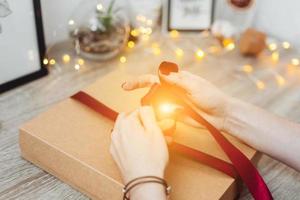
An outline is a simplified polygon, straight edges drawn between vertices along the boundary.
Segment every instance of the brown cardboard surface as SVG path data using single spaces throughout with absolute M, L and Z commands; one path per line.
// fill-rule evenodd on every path
M 110 138 L 110 131 L 113 126 L 112 122 L 84 105 L 72 99 L 68 99 L 59 103 L 27 123 L 20 128 L 20 146 L 23 157 L 79 190 L 94 199 L 111 200 L 117 200 L 121 199 L 123 185 L 120 173 L 109 152 Z M 237 189 L 235 181 L 230 177 L 209 167 L 180 155 L 170 152 L 170 162 L 166 171 L 166 179 L 172 187 L 172 192 L 171 199 L 175 200 L 214 199 L 233 199 L 237 193 Z M 133 92 L 126 92 L 122 90 L 120 86 L 130 76 L 121 71 L 114 71 L 83 90 L 97 99 L 117 111 L 123 111 L 128 112 L 139 106 L 140 98 L 146 93 L 147 89 L 140 89 Z M 177 129 L 174 140 L 228 161 L 228 159 L 214 140 L 206 130 L 193 128 L 180 124 Z M 227 136 L 237 147 L 245 153 L 248 158 L 252 159 L 255 155 L 256 151 L 241 143 L 229 136 Z

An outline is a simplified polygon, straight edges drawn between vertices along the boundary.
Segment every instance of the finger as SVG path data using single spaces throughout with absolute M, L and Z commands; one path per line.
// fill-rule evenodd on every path
M 149 74 L 145 75 L 144 75 L 137 77 L 139 78 L 128 80 L 122 84 L 122 88 L 125 90 L 129 90 L 128 91 L 140 88 L 143 88 L 148 87 L 154 84 L 155 83 L 159 83 L 159 80 L 157 76 Z
M 187 76 L 181 73 L 171 73 L 167 76 L 165 75 L 161 75 L 159 76 L 163 79 L 161 80 L 171 85 L 176 86 L 180 88 L 185 90 L 186 91 L 190 91 L 191 89 L 191 79 L 187 78 Z
M 141 121 L 144 127 L 147 132 L 151 132 L 156 129 L 158 128 L 157 123 L 155 117 L 154 111 L 153 111 L 152 107 L 148 106 L 144 106 L 139 109 L 140 113 L 139 111 Z
M 121 162 L 120 157 L 116 150 L 115 146 L 112 144 L 110 146 L 109 152 L 110 150 L 110 153 L 118 167 L 122 172 L 123 170 L 123 168 Z
M 124 112 L 122 113 L 120 113 L 117 118 L 115 122 L 114 127 L 112 132 L 117 131 L 119 131 L 121 125 L 123 120 L 125 119 L 126 115 Z

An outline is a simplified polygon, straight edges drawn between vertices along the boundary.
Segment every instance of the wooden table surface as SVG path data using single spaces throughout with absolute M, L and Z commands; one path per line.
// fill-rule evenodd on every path
M 229 94 L 262 107 L 270 111 L 296 121 L 300 122 L 300 68 L 296 69 L 286 65 L 294 54 L 292 50 L 280 50 L 281 59 L 277 64 L 270 61 L 268 52 L 263 53 L 258 59 L 241 57 L 237 50 L 231 51 L 222 51 L 218 53 L 208 53 L 210 46 L 217 44 L 211 37 L 206 38 L 198 36 L 183 38 L 177 40 L 159 37 L 158 42 L 161 50 L 160 55 L 153 54 L 153 43 L 149 41 L 146 45 L 139 45 L 135 48 L 124 53 L 127 59 L 126 63 L 122 64 L 116 59 L 100 63 L 96 62 L 86 61 L 80 70 L 75 70 L 74 65 L 77 61 L 69 41 L 56 45 L 48 54 L 56 59 L 56 65 L 51 67 L 51 72 L 48 76 L 0 95 L 0 199 L 88 199 L 84 195 L 35 166 L 20 157 L 20 150 L 18 144 L 18 128 L 21 124 L 37 115 L 56 103 L 68 97 L 72 94 L 113 70 L 120 69 L 133 74 L 154 73 L 161 61 L 166 60 L 177 62 L 183 69 L 196 73 L 207 79 L 216 85 L 223 91 Z M 300 174 L 287 166 L 265 155 L 258 163 L 258 168 L 270 189 L 275 199 L 300 199 Z M 200 47 L 207 52 L 203 60 L 195 60 L 194 51 Z M 245 64 L 250 64 L 254 66 L 254 72 L 249 76 L 240 69 Z M 178 46 L 184 50 L 184 56 L 180 58 L 175 56 L 174 51 Z M 251 195 L 244 188 L 239 199 L 251 199 Z M 69 63 L 64 63 L 61 56 L 67 52 L 72 58 Z M 259 90 L 254 83 L 260 79 L 265 85 L 265 89 Z M 284 79 L 278 80 L 280 74 Z

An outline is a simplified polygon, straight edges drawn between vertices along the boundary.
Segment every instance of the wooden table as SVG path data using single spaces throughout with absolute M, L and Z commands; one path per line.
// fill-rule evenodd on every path
M 73 68 L 76 61 L 70 42 L 60 43 L 50 51 L 49 56 L 56 58 L 56 65 L 51 67 L 51 73 L 46 77 L 0 95 L 0 199 L 87 199 L 87 197 L 40 169 L 21 158 L 18 143 L 18 128 L 21 124 L 37 115 L 59 101 L 68 97 L 72 94 L 113 70 L 119 68 L 133 74 L 154 73 L 159 63 L 164 60 L 176 61 L 184 70 L 195 72 L 218 86 L 222 91 L 262 107 L 270 111 L 299 122 L 300 118 L 300 77 L 299 70 L 286 65 L 293 54 L 292 50 L 280 52 L 283 58 L 277 63 L 270 61 L 267 51 L 257 59 L 241 57 L 237 50 L 231 51 L 222 51 L 218 53 L 208 53 L 211 45 L 217 45 L 216 41 L 209 37 L 207 38 L 197 35 L 189 38 L 171 39 L 159 37 L 160 51 L 154 50 L 158 46 L 148 40 L 148 44 L 140 45 L 124 53 L 128 62 L 121 64 L 118 59 L 100 63 L 85 61 L 78 71 Z M 258 168 L 276 199 L 300 199 L 300 173 L 269 157 L 264 155 L 258 164 Z M 199 46 L 206 51 L 206 56 L 201 60 L 195 59 L 194 52 Z M 244 64 L 250 64 L 254 66 L 254 72 L 249 76 L 241 70 Z M 184 57 L 176 57 L 174 51 L 178 46 L 184 50 Z M 71 61 L 67 63 L 62 62 L 62 56 L 65 52 L 71 55 Z M 251 195 L 244 189 L 239 199 L 251 199 Z M 255 83 L 259 79 L 265 84 L 265 89 L 258 89 Z M 285 80 L 277 80 L 279 73 Z

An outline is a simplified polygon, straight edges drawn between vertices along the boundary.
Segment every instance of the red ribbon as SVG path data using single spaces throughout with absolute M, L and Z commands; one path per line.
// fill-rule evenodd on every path
M 257 200 L 268 200 L 273 199 L 271 194 L 267 186 L 257 170 L 246 156 L 223 136 L 219 130 L 218 130 L 190 107 L 182 98 L 177 98 L 183 96 L 178 96 L 177 91 L 172 90 L 168 90 L 168 93 L 177 99 L 176 103 L 182 105 L 185 113 L 198 122 L 206 127 L 219 145 L 231 161 L 232 164 L 226 162 L 222 160 L 200 151 L 178 143 L 173 142 L 170 148 L 175 151 L 198 161 L 222 172 L 234 178 L 240 176 L 252 195 Z M 84 104 L 100 114 L 114 121 L 116 120 L 118 113 L 84 92 L 81 91 L 72 96 L 72 98 Z M 160 85 L 154 85 L 142 100 L 142 105 L 148 104 L 152 104 L 153 95 L 159 94 L 159 90 L 161 89 Z M 164 74 L 168 74 L 171 72 L 178 72 L 178 68 L 176 64 L 164 62 L 160 66 L 160 72 Z M 164 89 L 164 94 L 167 92 Z M 165 83 L 161 82 L 163 86 Z

